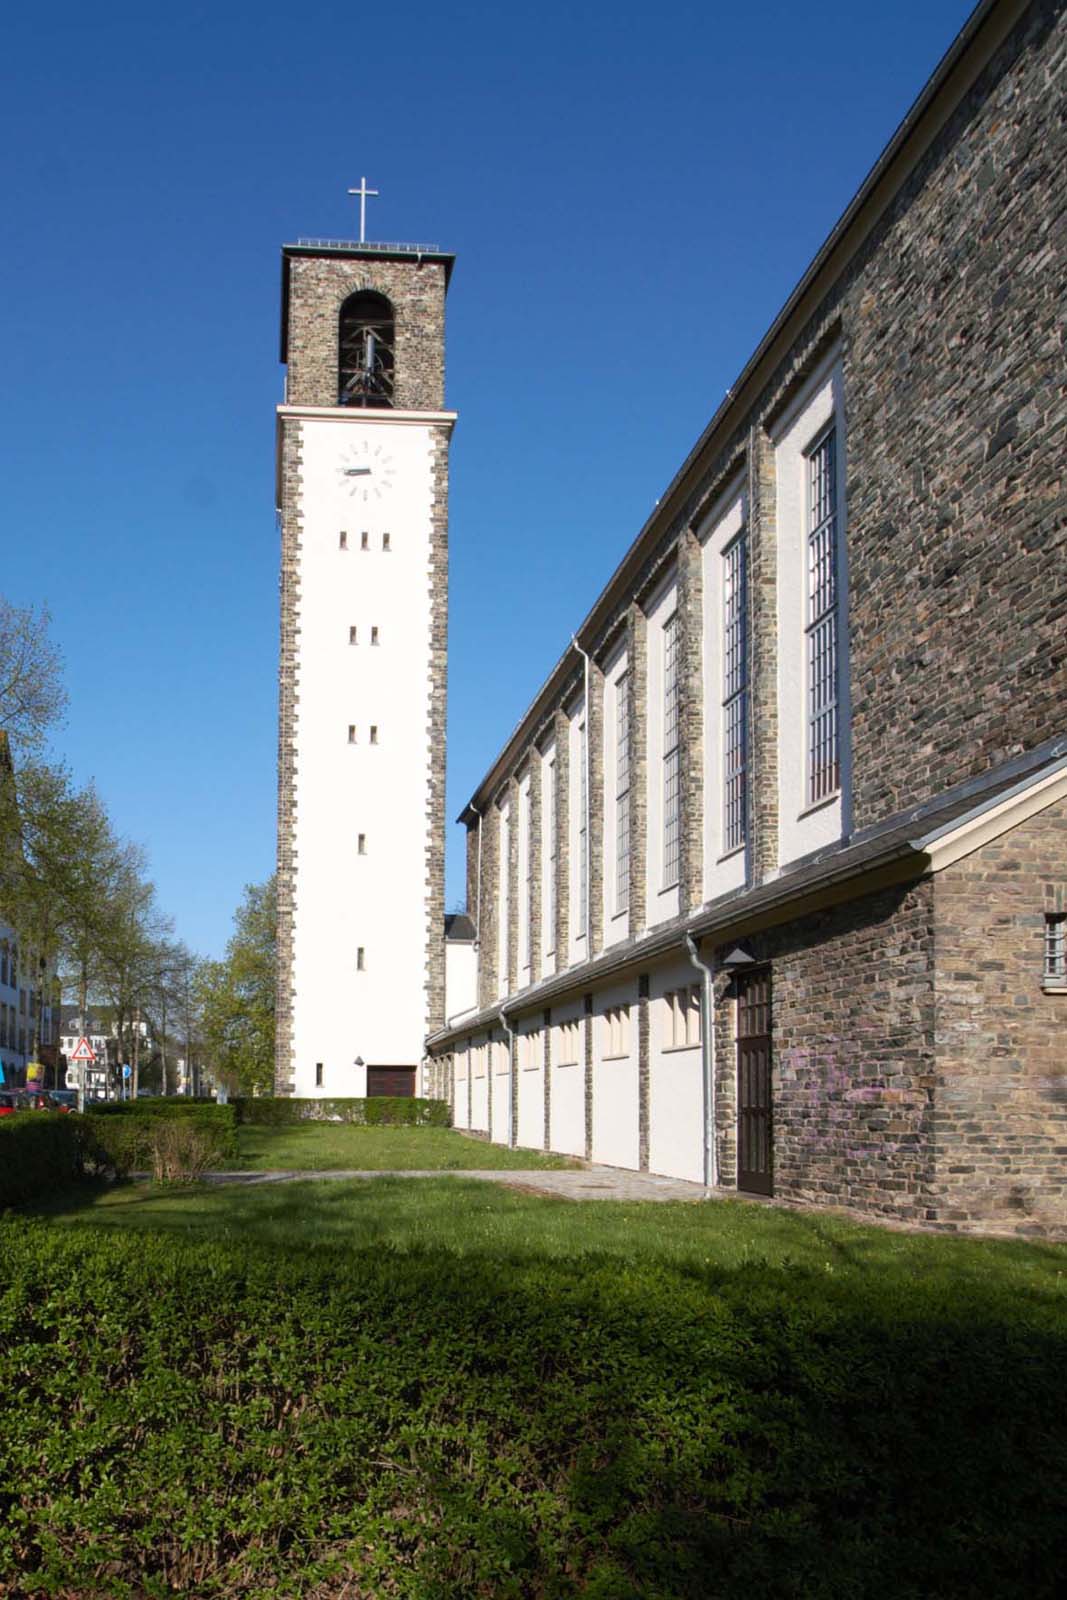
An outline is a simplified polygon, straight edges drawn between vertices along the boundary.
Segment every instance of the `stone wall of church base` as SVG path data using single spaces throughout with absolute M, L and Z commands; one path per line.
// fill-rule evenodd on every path
M 934 1116 L 935 1180 L 930 1199 L 931 1220 L 957 1228 L 1002 1229 L 1029 1235 L 1067 1234 L 1067 993 L 1049 991 L 1043 984 L 1045 917 L 1067 912 L 1067 802 L 1052 806 L 936 876 L 935 907 L 937 1085 Z
M 777 1197 L 847 1206 L 860 1211 L 915 1221 L 926 1220 L 930 1176 L 933 1074 L 933 888 L 929 881 L 891 889 L 753 936 L 745 942 L 771 973 L 774 1192 Z M 738 1155 L 736 1130 L 737 1004 L 733 985 L 721 986 L 717 1014 L 721 1179 L 735 1182 Z

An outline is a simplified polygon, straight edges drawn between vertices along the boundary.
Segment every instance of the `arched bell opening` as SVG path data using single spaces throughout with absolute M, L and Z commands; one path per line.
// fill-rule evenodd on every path
M 340 309 L 338 403 L 343 406 L 387 408 L 393 406 L 395 321 L 392 305 L 382 294 L 363 290 L 347 298 Z

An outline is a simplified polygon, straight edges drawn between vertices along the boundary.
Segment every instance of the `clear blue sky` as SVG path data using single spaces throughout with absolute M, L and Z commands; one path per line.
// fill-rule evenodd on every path
M 448 401 L 461 415 L 453 443 L 449 764 L 450 904 L 463 895 L 461 831 L 451 822 L 970 9 L 967 0 L 735 4 L 469 4 L 191 3 L 181 7 L 56 3 L 12 10 L 4 27 L 2 178 L 4 306 L 2 591 L 20 605 L 47 601 L 66 657 L 71 706 L 59 745 L 80 780 L 94 776 L 121 831 L 146 845 L 163 905 L 196 950 L 220 952 L 243 885 L 272 871 L 274 851 L 278 544 L 272 503 L 273 411 L 283 384 L 277 353 L 280 244 L 300 236 L 352 236 L 354 210 L 344 191 L 364 174 L 383 197 L 370 203 L 369 238 L 431 240 L 459 255 L 448 304 Z

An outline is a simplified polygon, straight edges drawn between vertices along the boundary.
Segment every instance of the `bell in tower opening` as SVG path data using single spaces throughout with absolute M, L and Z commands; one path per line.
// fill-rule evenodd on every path
M 394 313 L 389 301 L 381 294 L 365 291 L 350 295 L 340 309 L 339 343 L 339 406 L 390 408 L 393 403 L 394 375 Z

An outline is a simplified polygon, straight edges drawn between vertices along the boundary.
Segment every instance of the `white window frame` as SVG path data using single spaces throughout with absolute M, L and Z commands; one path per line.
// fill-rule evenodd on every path
M 630 673 L 627 665 L 613 682 L 615 721 L 614 825 L 615 829 L 614 915 L 624 915 L 630 910 L 630 824 L 631 790 L 631 750 L 629 704 Z
M 830 351 L 771 426 L 776 478 L 778 657 L 777 672 L 778 866 L 784 867 L 851 834 L 851 746 L 848 635 L 847 439 L 843 369 L 839 350 Z M 830 613 L 824 604 L 812 615 L 809 600 L 809 562 L 817 529 L 811 522 L 812 460 L 831 435 L 833 440 L 834 504 L 832 587 L 823 582 L 820 592 L 825 602 L 832 595 L 835 634 L 833 660 L 836 711 L 837 787 L 828 787 L 834 770 L 823 763 L 818 784 L 813 789 L 810 762 L 809 716 L 813 702 L 808 660 L 812 627 Z
M 701 994 L 699 985 L 695 984 L 668 991 L 664 995 L 662 1049 L 666 1051 L 696 1048 L 702 1043 L 701 1009 Z
M 602 1015 L 604 1045 L 601 1060 L 629 1058 L 630 1053 L 630 1004 L 620 1004 L 606 1007 Z
M 555 957 L 558 913 L 559 824 L 558 809 L 556 751 L 554 746 L 545 758 L 545 778 L 542 787 L 544 806 L 543 824 L 545 863 L 545 876 L 543 890 L 543 959 Z
M 728 855 L 744 848 L 747 842 L 749 682 L 748 575 L 748 527 L 744 524 L 723 550 L 720 558 L 722 625 L 720 728 L 722 804 L 722 855 Z
M 662 627 L 662 696 L 663 712 L 662 735 L 662 777 L 661 892 L 677 887 L 680 881 L 682 812 L 681 793 L 681 708 L 680 615 L 677 607 L 665 620 Z
M 818 806 L 835 798 L 840 792 L 840 633 L 838 561 L 838 505 L 837 420 L 835 415 L 805 450 L 805 532 L 804 555 L 805 579 L 805 790 L 807 807 Z

